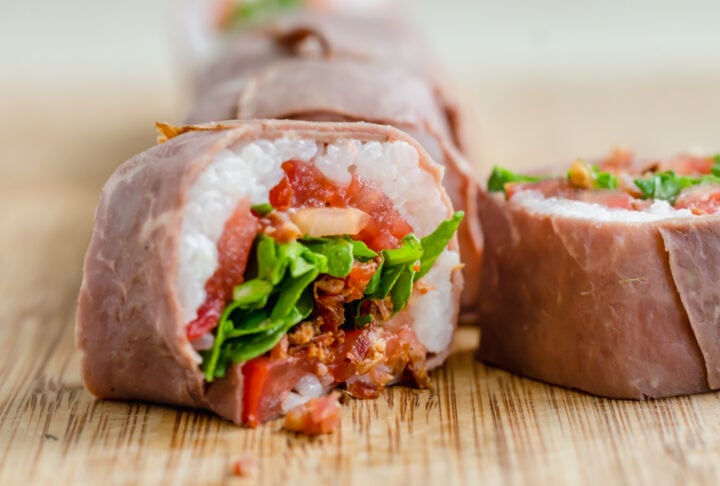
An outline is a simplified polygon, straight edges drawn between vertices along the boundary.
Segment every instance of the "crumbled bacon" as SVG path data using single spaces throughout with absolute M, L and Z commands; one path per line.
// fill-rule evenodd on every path
M 250 452 L 239 455 L 232 465 L 232 471 L 235 476 L 246 478 L 253 476 L 255 472 L 256 468 L 256 459 Z
M 288 350 L 290 342 L 288 335 L 284 335 L 276 345 L 272 349 L 270 353 L 271 359 L 283 359 L 287 358 L 288 354 Z
M 297 326 L 287 334 L 287 336 L 291 345 L 296 346 L 303 345 L 309 343 L 318 332 L 314 324 L 317 321 L 305 321 Z
M 385 299 L 379 300 L 373 300 L 368 303 L 368 311 L 369 315 L 373 317 L 376 321 L 386 321 L 392 317 L 393 311 L 393 302 L 391 296 L 387 296 Z
M 339 402 L 340 394 L 336 391 L 327 396 L 318 398 L 314 398 L 303 404 L 289 411 L 285 417 L 284 428 L 289 430 L 308 435 L 328 434 L 333 432 L 339 424 L 341 419 L 341 407 Z

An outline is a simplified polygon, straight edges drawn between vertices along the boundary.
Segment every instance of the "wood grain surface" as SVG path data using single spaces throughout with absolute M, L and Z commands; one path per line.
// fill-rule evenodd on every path
M 253 430 L 238 428 L 207 413 L 133 402 L 96 401 L 83 388 L 79 374 L 79 355 L 73 343 L 75 305 L 81 274 L 81 261 L 88 242 L 101 183 L 119 162 L 153 142 L 152 122 L 156 118 L 174 119 L 179 105 L 171 95 L 149 96 L 155 92 L 95 94 L 79 90 L 35 96 L 8 96 L 9 106 L 0 116 L 0 293 L 0 485 L 22 484 L 443 484 L 717 484 L 720 477 L 720 395 L 714 394 L 646 402 L 606 400 L 534 382 L 479 364 L 472 358 L 479 334 L 473 329 L 460 330 L 447 365 L 433 373 L 431 390 L 389 389 L 376 401 L 349 401 L 344 407 L 342 425 L 336 434 L 312 439 L 284 433 L 277 422 Z M 248 452 L 258 465 L 250 479 L 232 477 L 231 462 Z M 538 163 L 555 154 L 548 150 L 536 154 Z

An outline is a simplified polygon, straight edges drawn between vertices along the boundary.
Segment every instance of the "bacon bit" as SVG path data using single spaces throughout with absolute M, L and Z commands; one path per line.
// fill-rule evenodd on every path
M 572 164 L 569 171 L 569 179 L 571 184 L 576 187 L 584 189 L 592 189 L 594 186 L 594 179 L 591 166 L 581 159 L 576 159 Z
M 371 261 L 363 263 L 356 261 L 354 263 L 351 271 L 345 280 L 346 288 L 344 294 L 349 301 L 359 299 L 363 297 L 366 288 L 369 282 L 377 270 L 381 257 L 378 257 L 378 261 Z
M 233 462 L 232 467 L 232 471 L 233 475 L 240 477 L 248 478 L 253 476 L 256 470 L 256 459 L 251 453 L 247 452 L 238 456 L 238 458 Z
M 327 275 L 324 275 L 316 281 L 314 287 L 314 294 L 317 299 L 320 292 L 330 295 L 340 295 L 342 291 L 345 286 L 345 280 L 338 278 L 334 278 Z
M 430 381 L 426 368 L 426 349 L 410 326 L 405 325 L 396 331 L 394 334 L 387 336 L 387 354 L 390 358 L 387 363 L 392 373 L 400 373 L 405 369 L 414 383 L 419 387 L 424 388 L 428 386 Z
M 355 374 L 366 374 L 374 366 L 384 361 L 386 349 L 386 343 L 383 337 L 383 332 L 376 325 L 372 325 L 368 332 L 360 334 L 353 344 L 350 350 L 345 354 L 344 359 L 347 363 L 354 365 L 354 370 Z
M 284 428 L 288 430 L 307 435 L 329 434 L 335 431 L 341 420 L 341 407 L 339 401 L 340 393 L 334 392 L 326 397 L 314 398 L 303 404 L 289 411 L 285 417 Z
M 371 317 L 377 321 L 386 321 L 392 317 L 394 304 L 391 296 L 387 296 L 384 300 L 374 300 L 370 301 L 369 306 L 368 312 Z
M 281 359 L 285 359 L 288 357 L 289 341 L 289 337 L 286 333 L 280 340 L 272 349 L 270 353 L 270 358 L 273 360 Z
M 305 321 L 297 326 L 290 332 L 286 335 L 291 345 L 296 346 L 303 345 L 309 343 L 313 338 L 316 334 L 316 330 L 313 324 L 313 321 Z
M 293 241 L 303 236 L 301 231 L 290 219 L 286 213 L 279 211 L 272 211 L 264 217 L 260 219 L 261 232 L 273 238 L 278 242 L 285 243 Z

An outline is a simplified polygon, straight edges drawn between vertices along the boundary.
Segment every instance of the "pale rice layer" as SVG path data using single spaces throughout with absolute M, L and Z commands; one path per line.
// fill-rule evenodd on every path
M 682 218 L 694 216 L 689 209 L 676 209 L 667 202 L 662 200 L 656 200 L 647 210 L 632 210 L 617 208 L 609 208 L 599 204 L 553 197 L 546 198 L 542 193 L 531 190 L 517 192 L 511 199 L 509 204 L 518 206 L 527 210 L 531 213 L 591 220 L 602 222 L 640 223 L 657 221 L 675 218 Z

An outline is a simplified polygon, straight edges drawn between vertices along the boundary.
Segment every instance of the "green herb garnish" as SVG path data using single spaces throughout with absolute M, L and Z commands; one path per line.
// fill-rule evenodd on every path
M 251 206 L 252 212 L 261 217 L 265 216 L 273 211 L 274 211 L 274 207 L 269 203 L 263 203 L 257 205 Z
M 592 165 L 592 173 L 594 181 L 594 187 L 596 188 L 613 190 L 617 189 L 618 185 L 617 177 L 611 173 L 607 172 L 601 171 L 598 165 Z
M 252 2 L 245 1 L 235 6 L 231 19 L 231 27 L 241 26 L 258 22 L 268 18 L 278 13 L 283 10 L 297 7 L 301 5 L 301 0 L 257 0 Z
M 500 167 L 494 167 L 488 182 L 488 192 L 501 192 L 505 190 L 505 184 L 513 182 L 537 182 L 544 179 L 542 177 L 538 177 L 522 175 Z
M 688 187 L 705 182 L 720 184 L 720 177 L 714 174 L 715 170 L 713 167 L 713 174 L 698 177 L 684 176 L 678 175 L 671 171 L 667 171 L 656 173 L 648 178 L 634 180 L 635 185 L 640 189 L 643 199 L 659 199 L 667 201 L 673 204 L 681 191 Z

